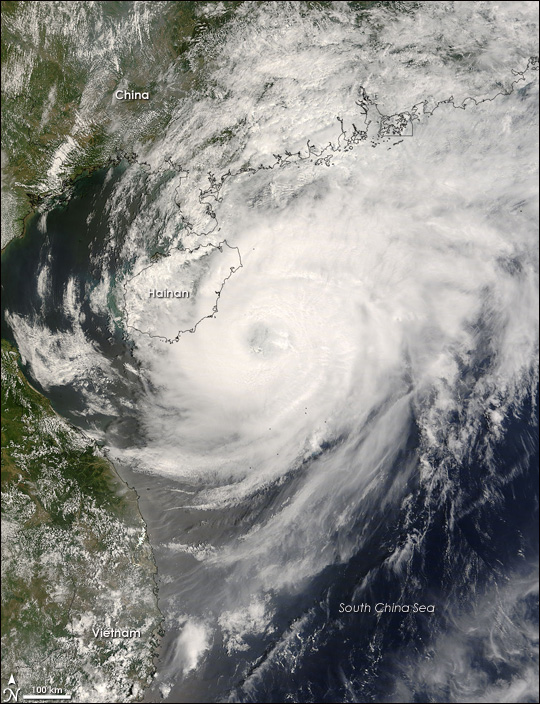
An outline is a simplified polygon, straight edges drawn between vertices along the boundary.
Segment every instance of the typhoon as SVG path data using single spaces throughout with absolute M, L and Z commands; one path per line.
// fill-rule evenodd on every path
M 538 587 L 533 529 L 538 497 L 534 476 L 538 369 L 537 114 L 536 3 L 375 3 L 358 17 L 345 2 L 306 11 L 302 3 L 246 3 L 225 32 L 193 47 L 191 61 L 205 56 L 206 87 L 181 99 L 165 134 L 130 163 L 110 168 L 93 186 L 101 207 L 84 213 L 88 229 L 103 232 L 90 246 L 86 268 L 59 272 L 54 245 L 37 259 L 37 286 L 31 315 L 13 307 L 5 313 L 30 374 L 69 418 L 105 445 L 124 477 L 136 487 L 156 556 L 165 633 L 152 694 L 168 701 L 536 701 L 537 647 L 534 631 Z M 51 212 L 40 217 L 41 233 L 60 232 L 63 219 Z M 54 298 L 60 306 L 61 324 L 48 324 Z

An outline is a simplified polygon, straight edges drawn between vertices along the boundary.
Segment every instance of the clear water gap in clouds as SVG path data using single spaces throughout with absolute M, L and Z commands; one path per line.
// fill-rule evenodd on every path
M 496 462 L 513 418 L 527 407 L 537 380 L 537 79 L 532 69 L 508 96 L 458 108 L 470 96 L 480 101 L 508 90 L 537 48 L 530 42 L 537 17 L 536 3 L 422 3 L 401 14 L 382 4 L 372 9 L 360 27 L 342 2 L 328 13 L 300 13 L 297 3 L 248 4 L 216 47 L 205 47 L 212 92 L 186 97 L 163 139 L 118 179 L 106 206 L 110 235 L 100 285 L 88 292 L 94 309 L 109 318 L 111 332 L 120 327 L 133 347 L 132 370 L 138 390 L 132 410 L 139 430 L 137 446 L 119 445 L 96 423 L 91 429 L 141 486 L 173 487 L 177 498 L 148 520 L 163 581 L 160 592 L 169 634 L 157 679 L 162 696 L 221 696 L 232 690 L 230 701 L 257 701 L 262 692 L 280 692 L 276 674 L 285 662 L 309 660 L 309 647 L 329 641 L 336 626 L 333 586 L 320 587 L 328 599 L 327 626 L 320 625 L 322 602 L 302 601 L 328 568 L 353 564 L 356 556 L 370 553 L 375 534 L 388 549 L 386 528 L 398 520 L 402 534 L 355 586 L 363 595 L 382 581 L 401 584 L 403 599 L 420 599 L 422 578 L 417 576 L 439 510 L 449 526 L 445 546 L 450 551 L 452 526 L 484 503 L 494 511 L 505 481 Z M 524 610 L 538 583 L 525 568 L 499 575 L 448 551 L 440 567 L 448 593 L 430 592 L 445 614 L 431 633 L 428 668 L 422 650 L 398 649 L 385 662 L 388 691 L 362 690 L 354 673 L 346 669 L 326 686 L 344 701 L 408 700 L 533 701 L 536 666 Z M 41 386 L 74 385 L 88 412 L 113 417 L 123 401 L 106 392 L 120 374 L 81 327 L 78 287 L 67 282 L 63 304 L 70 329 L 55 331 L 13 314 L 10 319 L 20 350 Z M 235 269 L 220 293 L 217 313 L 171 345 L 145 331 L 168 337 L 175 331 L 174 307 L 148 307 L 148 280 L 133 275 L 147 266 L 156 245 L 171 253 L 157 262 L 160 282 L 195 282 L 190 322 L 211 313 L 217 286 Z M 306 158 L 282 167 L 241 169 L 275 164 L 275 154 L 306 152 L 307 140 L 319 150 L 362 127 L 361 86 L 372 97 L 370 139 L 333 153 L 328 165 Z M 404 139 L 376 139 L 376 119 L 423 104 L 426 111 Z M 126 230 L 119 215 L 121 203 L 143 189 L 154 194 Z M 197 678 L 198 668 L 218 668 L 223 657 L 225 689 L 207 690 Z M 463 467 L 474 467 L 484 486 L 480 496 L 463 486 Z M 216 199 L 200 199 L 210 172 L 224 181 Z M 180 514 L 206 521 L 192 539 Z M 489 677 L 499 657 L 509 662 L 505 677 Z M 46 265 L 38 282 L 44 302 L 48 291 Z M 292 697 L 309 696 L 292 678 Z M 226 144 L 211 139 L 227 130 L 233 135 Z M 119 252 L 117 275 L 111 278 L 110 263 Z M 419 496 L 431 515 L 417 514 Z

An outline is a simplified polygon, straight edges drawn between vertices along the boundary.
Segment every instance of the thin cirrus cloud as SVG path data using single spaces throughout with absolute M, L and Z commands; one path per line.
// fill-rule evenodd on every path
M 183 99 L 165 137 L 145 154 L 146 171 L 134 164 L 116 186 L 108 207 L 112 231 L 119 232 L 118 204 L 144 186 L 163 184 L 118 243 L 125 268 L 110 291 L 129 319 L 111 316 L 111 327 L 124 324 L 140 379 L 136 412 L 143 444 L 135 450 L 115 448 L 117 455 L 146 474 L 190 483 L 189 508 L 207 511 L 233 508 L 273 486 L 291 485 L 287 497 L 240 537 L 199 553 L 201 569 L 226 571 L 235 586 L 220 581 L 202 613 L 195 614 L 197 653 L 185 650 L 188 631 L 179 632 L 178 650 L 186 677 L 211 648 L 212 630 L 225 632 L 231 651 L 244 649 L 243 633 L 271 631 L 270 591 L 296 592 L 328 565 L 349 560 L 371 537 L 365 530 L 350 530 L 404 501 L 410 476 L 430 495 L 452 493 L 451 465 L 462 462 L 481 433 L 487 464 L 512 415 L 529 393 L 537 376 L 538 337 L 536 132 L 537 88 L 531 71 L 513 88 L 514 70 L 524 71 L 533 49 L 530 28 L 536 22 L 533 3 L 486 3 L 424 4 L 410 13 L 394 13 L 381 3 L 358 29 L 348 9 L 334 10 L 334 18 L 301 16 L 294 5 L 269 3 L 246 8 L 219 47 L 219 61 L 209 67 L 214 94 Z M 280 167 L 274 155 L 307 151 L 308 140 L 320 151 L 328 141 L 336 147 L 366 119 L 358 102 L 361 84 L 386 115 L 424 105 L 427 111 L 414 125 L 414 135 L 393 140 L 371 137 L 350 150 L 336 150 L 326 164 L 306 157 Z M 10 320 L 19 346 L 43 386 L 55 375 L 44 349 L 56 344 L 56 354 L 78 358 L 71 378 L 80 380 L 108 364 L 78 329 L 72 312 L 74 332 L 68 345 L 13 316 Z M 202 318 L 194 333 L 184 332 L 171 344 L 154 335 L 174 338 L 174 304 L 188 306 L 187 301 L 154 301 L 148 317 L 148 277 L 133 277 L 150 263 L 151 244 L 169 242 L 175 255 L 160 261 L 164 286 L 173 287 L 177 259 L 182 286 L 193 285 L 187 328 Z M 451 645 L 468 662 L 468 644 L 460 645 L 460 626 L 435 643 L 441 660 Z M 429 684 L 440 693 L 453 674 L 440 664 L 440 681 Z M 418 435 L 415 449 L 402 459 L 413 426 Z M 215 178 L 213 196 L 201 197 L 211 170 Z M 407 661 L 404 666 L 422 678 L 420 665 Z M 70 382 L 68 358 L 60 365 L 66 383 Z M 460 108 L 468 96 L 488 101 Z M 106 295 L 94 300 L 105 311 Z M 369 119 L 382 119 L 372 105 Z M 228 129 L 227 143 L 215 138 Z M 410 558 L 396 553 L 395 565 Z M 195 254 L 173 249 L 180 243 Z M 66 311 L 74 300 L 66 293 Z

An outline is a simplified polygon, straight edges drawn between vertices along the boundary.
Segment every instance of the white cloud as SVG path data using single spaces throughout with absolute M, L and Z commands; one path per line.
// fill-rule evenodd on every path
M 210 630 L 203 624 L 192 620 L 188 620 L 183 627 L 176 643 L 175 662 L 175 666 L 181 668 L 184 676 L 199 666 L 202 657 L 208 649 L 210 645 Z

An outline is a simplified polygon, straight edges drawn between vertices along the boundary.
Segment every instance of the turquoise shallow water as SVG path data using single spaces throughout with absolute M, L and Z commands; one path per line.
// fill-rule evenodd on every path
M 397 504 L 384 503 L 396 475 L 417 463 L 418 432 L 412 416 L 404 451 L 379 488 L 366 499 L 347 527 L 349 535 L 367 534 L 360 550 L 344 563 L 333 564 L 295 590 L 274 592 L 271 584 L 266 585 L 272 612 L 267 630 L 246 636 L 241 648 L 231 650 L 218 623 L 238 593 L 249 591 L 249 575 L 244 576 L 219 556 L 280 511 L 299 490 L 312 465 L 339 449 L 340 438 L 280 480 L 225 510 L 195 506 L 198 493 L 211 488 L 199 480 L 181 482 L 140 471 L 136 457 L 127 464 L 121 450 L 145 445 L 138 411 L 145 395 L 139 377 L 124 366 L 136 364 L 120 328 L 110 329 L 108 316 L 92 308 L 90 295 L 105 273 L 118 277 L 121 257 L 112 255 L 104 268 L 100 259 L 110 236 L 105 207 L 124 166 L 111 171 L 99 171 L 76 182 L 71 199 L 49 212 L 44 232 L 37 215 L 29 220 L 25 237 L 12 243 L 3 255 L 3 312 L 35 320 L 60 341 L 73 330 L 73 318 L 65 303 L 68 282 L 79 294 L 82 329 L 110 370 L 110 384 L 104 387 L 95 370 L 89 369 L 79 386 L 63 382 L 42 388 L 57 411 L 103 443 L 122 477 L 136 489 L 158 567 L 159 605 L 166 619 L 156 681 L 147 694 L 147 701 L 193 702 L 198 701 L 386 701 L 411 653 L 426 658 L 434 642 L 451 634 L 458 604 L 475 605 L 471 591 L 481 595 L 517 575 L 525 581 L 529 578 L 526 568 L 537 559 L 534 527 L 538 515 L 537 442 L 534 430 L 534 416 L 529 405 L 511 423 L 495 457 L 501 480 L 507 477 L 485 502 L 486 468 L 481 459 L 482 447 L 471 448 L 469 464 L 455 468 L 450 484 L 437 502 L 428 502 L 413 473 L 403 490 L 410 494 L 407 517 Z M 514 675 L 530 656 L 527 651 L 512 661 L 492 662 L 479 637 L 469 641 L 470 655 L 494 682 Z M 339 614 L 339 604 L 434 603 L 436 614 Z M 178 649 L 187 620 L 207 631 L 192 629 L 192 646 L 205 647 L 203 663 L 195 674 L 183 676 L 187 662 Z M 418 534 L 425 535 L 423 544 L 403 570 L 388 570 L 393 555 Z M 519 596 L 520 619 L 535 621 L 534 599 Z M 90 387 L 109 404 L 107 413 L 89 407 L 87 393 Z M 464 510 L 458 521 L 451 521 L 452 502 L 458 494 Z M 39 295 L 37 281 L 46 267 L 49 281 Z M 9 325 L 3 316 L 3 335 L 14 340 Z M 424 691 L 418 690 L 410 701 L 425 701 Z M 40 386 L 27 367 L 31 382 Z M 282 537 L 294 542 L 294 535 Z
M 130 357 L 129 347 L 124 343 L 121 327 L 111 330 L 109 316 L 99 313 L 91 303 L 92 292 L 108 272 L 115 278 L 117 259 L 113 256 L 106 265 L 102 256 L 110 237 L 108 220 L 105 211 L 105 205 L 118 180 L 125 170 L 127 164 L 123 163 L 114 168 L 99 170 L 74 182 L 71 196 L 47 213 L 45 230 L 42 221 L 42 217 L 38 212 L 28 219 L 23 237 L 13 240 L 5 249 L 2 256 L 2 336 L 15 344 L 11 328 L 6 321 L 6 312 L 34 321 L 53 334 L 69 333 L 75 328 L 71 311 L 66 310 L 65 296 L 68 285 L 72 284 L 74 293 L 80 304 L 77 315 L 83 331 L 114 369 L 122 370 L 122 376 L 114 375 L 116 387 L 110 397 L 113 401 L 118 394 L 132 397 L 135 378 L 125 371 L 124 361 Z M 99 432 L 107 428 L 109 432 L 116 432 L 119 442 L 123 432 L 121 428 L 130 422 L 126 415 L 126 407 L 118 414 L 91 413 L 74 389 L 60 383 L 45 391 L 38 379 L 32 377 L 31 369 L 25 365 L 25 370 L 34 385 L 49 396 L 55 409 L 84 429 Z M 45 273 L 46 284 L 40 296 L 40 275 Z M 91 385 L 96 381 L 90 372 L 87 383 Z M 119 431 L 114 431 L 111 426 L 116 424 Z

